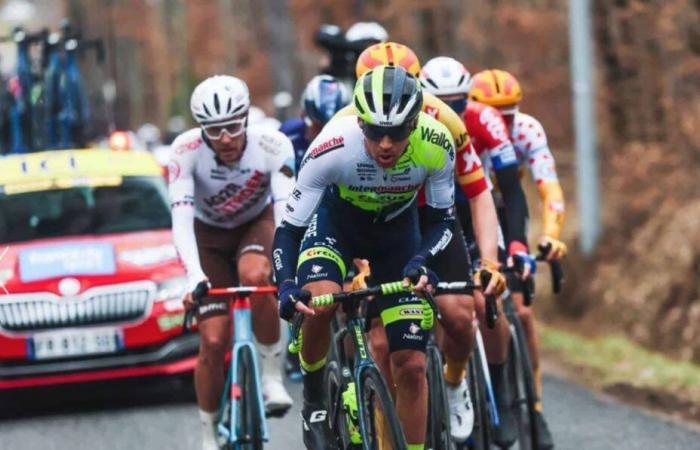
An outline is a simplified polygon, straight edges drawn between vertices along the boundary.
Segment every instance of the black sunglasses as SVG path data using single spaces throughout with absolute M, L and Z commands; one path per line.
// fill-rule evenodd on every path
M 414 131 L 415 127 L 414 121 L 412 121 L 399 126 L 387 127 L 373 125 L 365 123 L 361 126 L 365 137 L 373 141 L 377 142 L 382 140 L 385 135 L 392 141 L 399 141 L 405 139 Z

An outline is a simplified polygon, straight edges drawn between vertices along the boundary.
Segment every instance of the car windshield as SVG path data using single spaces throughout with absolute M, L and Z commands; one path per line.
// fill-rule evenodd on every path
M 0 194 L 0 243 L 19 242 L 54 237 L 130 232 L 169 228 L 171 225 L 169 208 L 164 180 L 156 175 L 146 177 L 124 177 L 115 185 L 84 186 L 61 189 L 26 192 L 8 195 Z

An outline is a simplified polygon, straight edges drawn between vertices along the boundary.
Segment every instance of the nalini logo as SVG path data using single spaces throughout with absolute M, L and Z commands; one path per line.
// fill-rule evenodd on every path
M 411 323 L 410 327 L 409 328 L 409 332 L 414 335 L 415 335 L 420 331 L 420 327 L 414 323 Z
M 8 294 L 9 296 L 9 292 L 7 289 L 5 285 L 5 280 L 0 279 L 0 286 L 7 296 Z M 7 253 L 9 249 L 9 246 L 7 246 L 0 254 L 0 261 L 2 261 L 2 260 Z
M 318 274 L 319 273 L 323 270 L 322 266 L 317 265 L 313 265 L 311 269 L 311 270 L 314 274 Z

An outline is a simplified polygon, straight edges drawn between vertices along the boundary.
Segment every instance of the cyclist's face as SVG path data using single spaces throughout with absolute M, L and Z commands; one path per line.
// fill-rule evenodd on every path
M 210 143 L 217 155 L 224 163 L 229 164 L 238 161 L 241 157 L 245 147 L 245 143 L 246 135 L 244 122 L 237 122 L 226 126 L 205 128 L 205 133 L 209 139 Z
M 400 133 L 393 138 L 386 134 L 380 136 L 373 133 L 369 133 L 365 131 L 365 146 L 367 151 L 371 158 L 375 160 L 380 167 L 385 168 L 390 168 L 394 166 L 405 150 L 408 144 L 409 134 L 404 133 Z M 361 128 L 365 124 L 359 119 Z M 413 123 L 411 128 L 416 128 Z

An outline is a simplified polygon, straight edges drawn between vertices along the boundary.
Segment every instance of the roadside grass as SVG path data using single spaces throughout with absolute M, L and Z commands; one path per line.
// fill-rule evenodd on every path
M 700 365 L 685 361 L 676 360 L 648 350 L 621 335 L 606 335 L 594 338 L 588 338 L 554 327 L 542 324 L 540 333 L 541 345 L 546 352 L 555 354 L 556 359 L 579 370 L 578 374 L 587 382 L 600 389 L 619 384 L 630 385 L 637 388 L 648 389 L 658 392 L 666 392 L 691 403 L 700 404 Z

